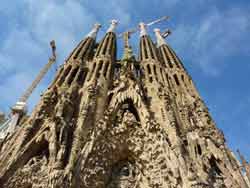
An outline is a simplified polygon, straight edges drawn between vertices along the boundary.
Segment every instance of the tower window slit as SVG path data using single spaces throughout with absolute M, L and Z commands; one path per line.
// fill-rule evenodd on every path
M 153 68 L 156 80 L 158 81 L 158 77 L 156 69 L 156 66 L 154 64 Z
M 168 74 L 165 74 L 166 81 L 170 80 L 168 78 Z
M 197 147 L 197 151 L 200 156 L 202 154 L 202 150 L 200 145 L 198 143 Z
M 184 145 L 187 146 L 188 146 L 188 142 L 185 138 L 185 140 L 183 140 Z
M 148 74 L 151 75 L 151 69 L 149 64 L 148 63 L 147 68 Z
M 113 37 L 112 50 L 113 54 L 111 54 L 111 58 L 116 59 L 118 59 L 116 57 L 117 45 L 115 40 L 116 40 L 115 36 Z
M 112 99 L 113 95 L 113 94 L 112 92 L 109 96 L 108 94 L 107 105 L 109 105 Z
M 149 80 L 152 84 L 153 80 L 152 77 L 150 76 Z
M 154 46 L 155 54 L 156 58 L 155 56 L 155 59 L 159 59 L 160 62 L 162 58 L 161 55 L 160 50 Z M 154 45 L 154 44 L 153 43 L 153 45 Z
M 165 53 L 166 59 L 167 57 L 167 62 L 170 68 L 173 68 L 173 65 L 171 61 L 167 51 L 166 48 L 163 48 L 163 49 Z
M 73 58 L 76 59 L 84 46 L 86 44 L 87 40 L 83 41 L 82 45 L 79 47 L 75 54 Z
M 153 52 L 153 45 L 151 40 L 148 40 L 148 46 L 150 54 L 150 56 L 152 59 L 156 59 Z
M 109 37 L 106 36 L 104 42 L 103 46 L 101 47 L 103 48 L 101 52 L 103 56 L 104 55 L 106 54 L 106 53 L 109 41 Z
M 180 83 L 176 74 L 173 75 L 175 81 L 178 86 L 180 85 Z
M 103 61 L 101 60 L 99 64 L 98 72 L 99 71 L 101 70 L 103 65 Z
M 185 79 L 184 75 L 181 75 L 181 78 L 185 86 L 187 87 L 185 80 Z
M 83 70 L 81 70 L 78 76 L 77 81 L 77 82 L 79 85 L 83 85 L 84 82 L 86 77 L 86 72 Z
M 163 72 L 162 68 L 160 68 L 160 72 L 162 80 L 165 81 L 163 74 Z
M 107 61 L 104 66 L 104 71 L 103 74 L 105 78 L 107 74 L 107 71 L 109 63 Z
M 78 71 L 79 67 L 75 68 L 72 72 L 72 73 L 69 78 L 68 81 L 69 86 L 70 85 L 74 79 Z
M 58 83 L 59 86 L 61 86 L 67 76 L 70 71 L 72 67 L 70 66 L 67 67 L 67 68 L 60 79 Z
M 182 81 L 185 83 L 184 75 L 181 75 Z
M 142 60 L 142 49 L 143 51 L 142 45 L 142 41 L 140 41 L 140 45 L 139 56 L 139 60 Z
M 144 35 L 142 39 L 143 44 L 143 48 L 142 48 L 144 52 L 145 56 L 145 59 L 148 59 L 148 55 L 146 45 L 146 41 Z

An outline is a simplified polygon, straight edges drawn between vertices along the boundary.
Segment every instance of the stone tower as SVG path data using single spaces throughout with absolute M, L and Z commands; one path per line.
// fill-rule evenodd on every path
M 171 47 L 164 40 L 159 29 L 155 29 L 157 43 L 155 44 L 147 33 L 147 26 L 140 22 L 139 57 L 135 57 L 128 42 L 129 33 L 125 34 L 124 54 L 121 60 L 117 60 L 116 37 L 115 29 L 117 24 L 117 20 L 113 20 L 102 41 L 96 43 L 96 35 L 101 25 L 96 24 L 91 32 L 79 43 L 59 70 L 54 80 L 42 96 L 40 101 L 32 113 L 29 119 L 24 122 L 15 133 L 6 137 L 0 145 L 0 187 L 9 188 L 35 188 L 48 187 L 59 188 L 63 187 L 80 188 L 220 188 L 248 188 L 237 160 L 227 147 L 222 132 L 217 129 L 206 107 L 182 63 Z

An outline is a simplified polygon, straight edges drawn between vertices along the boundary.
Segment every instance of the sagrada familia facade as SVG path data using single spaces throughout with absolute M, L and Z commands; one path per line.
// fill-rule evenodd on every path
M 90 33 L 80 42 L 57 72 L 54 80 L 44 93 L 29 118 L 22 122 L 13 134 L 0 141 L 0 188 L 7 188 L 169 188 L 249 188 L 247 176 L 250 170 L 243 173 L 240 164 L 226 145 L 224 136 L 214 123 L 190 76 L 174 51 L 165 41 L 159 29 L 154 29 L 157 42 L 153 42 L 147 31 L 147 26 L 143 23 L 139 24 L 140 31 L 139 52 L 138 58 L 135 57 L 128 41 L 130 32 L 124 33 L 125 45 L 122 59 L 116 58 L 117 48 L 116 44 L 117 36 L 115 30 L 117 23 L 114 19 L 105 35 L 100 42 L 96 42 L 96 35 L 101 25 L 96 24 Z

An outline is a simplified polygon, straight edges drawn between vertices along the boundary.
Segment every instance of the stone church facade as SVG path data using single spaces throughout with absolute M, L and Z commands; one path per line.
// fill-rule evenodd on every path
M 101 25 L 96 24 L 91 32 L 81 41 L 58 71 L 52 83 L 44 93 L 31 115 L 14 133 L 3 140 L 0 145 L 0 187 L 7 188 L 41 188 L 45 187 L 58 188 L 66 187 L 93 188 L 244 188 L 248 187 L 237 160 L 226 145 L 224 135 L 215 125 L 190 76 L 187 72 L 181 61 L 171 47 L 166 43 L 159 30 L 155 28 L 156 44 L 147 33 L 145 24 L 140 23 L 139 55 L 136 59 L 126 37 L 124 48 L 124 53 L 121 61 L 116 58 L 117 48 L 116 44 L 117 36 L 115 30 L 117 23 L 114 19 L 107 32 L 100 42 L 96 43 L 96 35 Z

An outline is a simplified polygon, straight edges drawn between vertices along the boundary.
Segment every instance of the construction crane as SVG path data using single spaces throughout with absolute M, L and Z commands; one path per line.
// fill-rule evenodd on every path
M 11 111 L 10 118 L 1 125 L 0 126 L 0 139 L 4 139 L 7 135 L 12 134 L 15 130 L 20 120 L 27 112 L 27 101 L 46 73 L 47 73 L 50 68 L 56 61 L 56 47 L 55 42 L 53 39 L 50 43 L 50 44 L 52 51 L 52 55 L 49 59 L 48 63 L 45 65 L 36 78 L 14 106 L 11 109 Z
M 167 29 L 161 34 L 163 38 L 167 38 L 168 36 L 172 34 L 171 30 L 169 29 Z
M 124 44 L 126 48 L 127 47 L 129 46 L 129 42 L 128 41 L 131 35 L 132 34 L 138 31 L 139 30 L 138 26 L 137 28 L 130 29 L 124 32 L 119 34 L 118 37 L 119 38 L 123 37 L 124 40 Z M 169 19 L 169 16 L 164 16 L 160 18 L 153 21 L 144 25 L 148 26 L 152 26 L 153 25 Z

